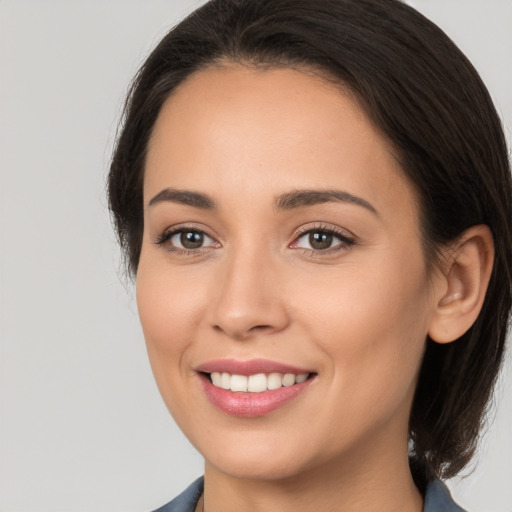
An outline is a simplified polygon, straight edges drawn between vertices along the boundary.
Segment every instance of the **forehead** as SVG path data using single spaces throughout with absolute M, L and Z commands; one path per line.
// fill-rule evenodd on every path
M 407 193 L 410 197 L 412 192 L 391 152 L 389 144 L 369 120 L 353 95 L 340 86 L 307 72 L 290 69 L 263 70 L 233 65 L 226 67 L 211 67 L 192 75 L 167 99 L 156 122 L 148 148 L 144 188 L 145 198 L 165 187 L 202 189 L 211 194 L 221 196 L 227 190 L 237 189 L 241 194 L 256 197 L 260 194 L 284 193 L 297 188 L 349 188 L 349 192 L 364 196 L 370 201 L 379 203 L 383 195 Z

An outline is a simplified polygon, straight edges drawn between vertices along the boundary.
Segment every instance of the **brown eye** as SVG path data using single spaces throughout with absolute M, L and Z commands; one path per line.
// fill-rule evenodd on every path
M 169 250 L 180 251 L 180 250 L 187 251 L 197 250 L 208 247 L 216 247 L 217 245 L 215 241 L 205 233 L 201 231 L 192 229 L 179 229 L 177 230 L 162 236 L 157 243 L 162 245 L 166 245 Z
M 329 233 L 323 232 L 309 232 L 309 244 L 312 249 L 319 250 L 324 250 L 330 248 L 332 244 L 333 240 L 333 235 Z
M 316 228 L 302 233 L 293 245 L 294 248 L 299 248 L 319 252 L 333 250 L 341 250 L 346 249 L 355 244 L 355 240 L 345 235 L 329 229 L 320 229 Z
M 180 244 L 183 248 L 188 249 L 196 249 L 202 247 L 204 240 L 204 234 L 196 231 L 182 231 L 179 235 Z

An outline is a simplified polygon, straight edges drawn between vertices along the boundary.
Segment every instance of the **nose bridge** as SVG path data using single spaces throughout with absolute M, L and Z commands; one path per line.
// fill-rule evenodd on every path
M 247 244 L 232 250 L 226 255 L 223 268 L 216 279 L 217 291 L 217 300 L 212 304 L 213 314 L 213 327 L 236 339 L 245 339 L 258 332 L 270 333 L 282 330 L 288 322 L 284 301 L 279 292 L 279 271 L 276 259 L 270 250 L 262 248 L 261 245 Z

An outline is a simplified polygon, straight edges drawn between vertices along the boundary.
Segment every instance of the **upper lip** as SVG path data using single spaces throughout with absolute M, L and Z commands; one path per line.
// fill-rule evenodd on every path
M 220 359 L 206 362 L 197 367 L 196 371 L 204 373 L 211 373 L 215 372 L 249 376 L 262 373 L 268 374 L 272 373 L 293 374 L 297 375 L 309 373 L 313 373 L 310 370 L 275 361 L 260 359 L 254 359 L 246 361 L 240 361 L 232 359 Z

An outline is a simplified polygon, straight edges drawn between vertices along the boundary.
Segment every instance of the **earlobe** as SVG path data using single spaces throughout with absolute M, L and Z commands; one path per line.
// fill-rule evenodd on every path
M 478 317 L 483 304 L 492 271 L 494 258 L 494 246 L 493 239 L 490 229 L 485 225 L 477 225 L 466 230 L 459 238 L 446 252 L 445 264 L 438 288 L 440 292 L 435 298 L 435 309 L 429 327 L 429 335 L 431 339 L 439 343 L 449 343 L 459 338 L 471 327 Z

